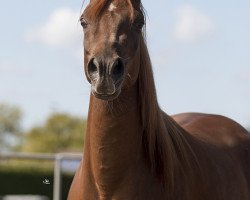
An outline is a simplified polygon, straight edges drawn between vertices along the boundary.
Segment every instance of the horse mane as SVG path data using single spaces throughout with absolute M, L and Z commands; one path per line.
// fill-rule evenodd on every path
M 169 116 L 164 113 L 160 108 L 157 99 L 156 89 L 155 87 L 151 62 L 144 37 L 142 34 L 140 44 L 140 68 L 138 80 L 139 84 L 138 93 L 139 91 L 139 100 L 140 104 L 141 120 L 143 128 L 143 141 L 146 159 L 151 169 L 157 176 L 168 191 L 173 191 L 174 181 L 176 178 L 176 174 L 181 174 L 181 178 L 184 183 L 185 179 L 190 182 L 190 179 L 193 175 L 193 168 L 194 164 L 199 165 L 196 157 L 188 141 L 188 133 L 183 129 Z

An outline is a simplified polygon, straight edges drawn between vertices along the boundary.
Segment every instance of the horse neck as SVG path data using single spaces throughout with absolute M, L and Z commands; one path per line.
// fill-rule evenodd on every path
M 137 98 L 137 83 L 131 88 L 122 92 L 118 98 L 112 102 L 103 101 L 91 95 L 88 119 L 88 124 L 85 142 L 84 154 L 85 170 L 92 174 L 93 181 L 99 192 L 107 193 L 112 192 L 127 175 L 128 169 L 132 170 L 141 159 L 142 151 L 141 145 L 142 139 L 140 120 Z

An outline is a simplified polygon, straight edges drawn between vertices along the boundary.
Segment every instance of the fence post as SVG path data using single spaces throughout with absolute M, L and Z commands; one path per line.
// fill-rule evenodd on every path
M 54 182 L 53 191 L 53 200 L 61 200 L 61 162 L 62 158 L 58 153 L 55 158 L 54 165 L 54 179 L 53 184 Z

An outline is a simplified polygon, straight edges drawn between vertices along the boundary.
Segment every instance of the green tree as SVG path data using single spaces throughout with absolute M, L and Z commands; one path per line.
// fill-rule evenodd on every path
M 83 143 L 86 123 L 83 119 L 68 114 L 58 113 L 53 113 L 48 119 L 45 124 L 39 127 L 35 127 L 28 131 L 25 135 L 24 142 L 22 147 L 22 151 L 31 152 L 50 152 L 75 151 L 82 151 L 83 147 Z
M 19 136 L 20 138 L 21 128 L 21 124 L 20 124 L 22 116 L 22 112 L 21 111 L 18 107 L 7 104 L 1 103 L 0 106 L 0 150 L 5 150 L 10 148 L 13 144 L 17 142 L 18 138 Z

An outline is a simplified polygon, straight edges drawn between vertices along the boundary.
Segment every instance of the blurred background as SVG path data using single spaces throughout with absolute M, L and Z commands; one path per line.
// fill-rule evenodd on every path
M 88 2 L 61 0 L 26 1 L 11 0 L 0 2 L 0 22 L 1 26 L 0 49 L 0 153 L 14 152 L 45 153 L 58 153 L 67 152 L 82 153 L 89 98 L 89 85 L 85 79 L 83 68 L 82 42 L 83 38 L 82 29 L 78 21 L 80 15 Z M 250 0 L 222 0 L 218 1 L 184 0 L 171 1 L 167 0 L 160 0 L 154 1 L 144 0 L 143 4 L 147 14 L 147 36 L 148 46 L 153 64 L 159 102 L 163 110 L 169 114 L 184 112 L 200 112 L 220 114 L 231 118 L 242 124 L 246 128 L 250 130 Z M 38 194 L 52 199 L 54 162 L 49 161 L 33 161 L 10 159 L 5 159 L 0 156 L 0 197 L 9 194 Z M 75 170 L 79 162 L 69 162 L 63 164 L 63 194 L 61 199 L 65 199 Z M 42 182 L 47 178 L 52 182 L 49 186 Z

